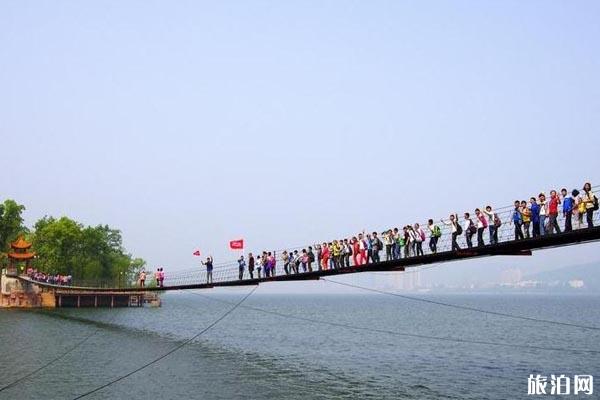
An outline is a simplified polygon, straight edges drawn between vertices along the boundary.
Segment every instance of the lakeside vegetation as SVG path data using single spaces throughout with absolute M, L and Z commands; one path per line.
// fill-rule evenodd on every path
M 10 250 L 10 243 L 22 235 L 32 243 L 32 250 L 37 254 L 31 265 L 41 271 L 51 274 L 71 275 L 74 282 L 112 282 L 125 283 L 135 281 L 139 272 L 146 264 L 142 258 L 135 258 L 123 248 L 121 232 L 107 225 L 87 226 L 65 216 L 58 218 L 46 216 L 36 221 L 32 228 L 25 227 L 22 215 L 26 207 L 9 198 L 0 204 L 0 264 L 3 268 L 8 265 L 7 254 Z

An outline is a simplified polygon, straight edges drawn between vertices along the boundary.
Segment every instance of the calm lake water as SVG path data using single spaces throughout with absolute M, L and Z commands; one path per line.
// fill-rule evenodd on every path
M 419 399 L 503 399 L 526 398 L 528 374 L 592 374 L 600 379 L 600 353 L 542 350 L 447 342 L 325 325 L 290 319 L 239 307 L 219 324 L 192 343 L 145 370 L 87 397 L 91 399 Z M 213 299 L 235 302 L 247 292 L 248 288 L 228 294 L 207 293 L 213 300 L 188 293 L 165 294 L 162 308 L 124 309 L 62 309 L 54 312 L 0 310 L 0 387 L 60 355 L 87 336 L 94 333 L 84 344 L 53 365 L 15 386 L 0 393 L 0 399 L 70 399 L 156 358 L 194 335 L 225 313 L 232 306 Z M 600 350 L 600 331 L 537 323 L 453 309 L 379 295 L 260 295 L 260 289 L 243 304 L 268 310 L 332 322 L 414 334 L 540 346 Z M 535 295 L 432 295 L 426 298 L 521 315 L 600 326 L 600 296 Z

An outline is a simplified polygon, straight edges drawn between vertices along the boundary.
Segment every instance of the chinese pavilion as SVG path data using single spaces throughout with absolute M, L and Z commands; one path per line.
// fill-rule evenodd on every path
M 18 273 L 17 267 L 20 263 L 24 263 L 25 267 L 21 266 L 21 270 L 29 268 L 31 261 L 34 257 L 36 253 L 28 251 L 32 247 L 32 243 L 27 242 L 21 235 L 15 242 L 11 243 L 12 252 L 8 253 L 9 263 L 9 271 L 14 273 Z

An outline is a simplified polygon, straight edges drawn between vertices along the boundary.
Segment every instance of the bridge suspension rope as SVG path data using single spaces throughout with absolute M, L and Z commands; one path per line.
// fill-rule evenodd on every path
M 573 348 L 549 347 L 519 344 L 467 339 L 451 337 L 445 337 L 419 334 L 367 327 L 360 326 L 344 323 L 320 320 L 312 318 L 289 314 L 247 305 L 241 305 L 242 308 L 273 315 L 285 318 L 325 325 L 375 333 L 383 333 L 398 336 L 410 337 L 430 340 L 469 344 L 486 345 L 504 347 L 549 351 L 600 354 L 600 350 Z M 227 304 L 234 304 L 234 303 L 199 293 L 191 291 L 188 293 L 198 296 L 206 298 L 210 300 Z
M 69 349 L 58 356 L 45 363 L 39 367 L 33 370 L 19 378 L 0 388 L 0 392 L 1 392 L 12 387 L 52 365 L 59 361 L 75 350 L 80 347 L 103 329 L 103 327 L 99 327 L 86 336 Z M 121 313 L 116 313 L 107 323 L 109 324 L 113 323 L 120 314 Z
M 535 322 L 572 327 L 590 330 L 600 331 L 600 327 L 579 324 L 531 317 L 505 313 L 489 310 L 443 302 L 395 293 L 348 283 L 336 281 L 321 277 L 321 280 L 339 285 L 391 296 L 402 298 L 408 300 L 421 302 L 457 309 L 481 313 L 509 318 L 518 319 Z
M 243 302 L 255 292 L 258 286 L 254 286 L 252 290 L 245 295 L 241 300 L 236 303 L 228 310 L 213 322 L 193 336 L 162 355 L 143 365 L 102 385 L 75 397 L 72 399 L 75 400 L 80 399 L 88 396 L 125 379 L 155 364 L 184 347 L 215 326 L 219 323 L 239 307 L 241 306 Z

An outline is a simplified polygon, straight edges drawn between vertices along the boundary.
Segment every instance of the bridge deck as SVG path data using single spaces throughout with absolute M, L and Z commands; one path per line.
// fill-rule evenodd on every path
M 531 250 L 568 246 L 600 240 L 600 226 L 566 233 L 548 235 L 516 241 L 512 240 L 505 241 L 495 245 L 490 245 L 457 251 L 446 251 L 375 263 L 338 269 L 333 269 L 286 275 L 278 275 L 273 277 L 238 280 L 227 280 L 210 284 L 198 282 L 194 283 L 171 285 L 163 287 L 155 287 L 99 288 L 70 286 L 68 287 L 33 281 L 26 277 L 19 278 L 42 286 L 70 293 L 79 292 L 107 292 L 116 294 L 128 292 L 160 291 L 194 289 L 207 289 L 217 287 L 256 285 L 266 282 L 277 282 L 311 280 L 317 280 L 322 277 L 364 272 L 402 271 L 407 268 L 430 264 L 456 261 L 481 257 L 508 255 L 531 255 Z

